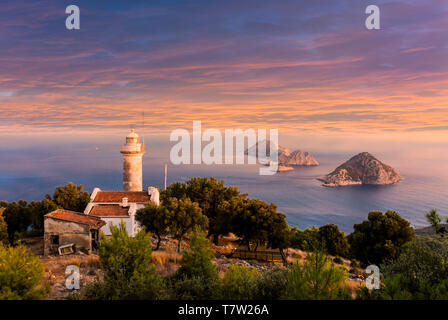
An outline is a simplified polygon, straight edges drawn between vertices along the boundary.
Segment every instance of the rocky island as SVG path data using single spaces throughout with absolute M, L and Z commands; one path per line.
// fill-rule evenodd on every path
M 292 152 L 287 148 L 277 145 L 278 155 L 278 165 L 279 167 L 278 172 L 291 171 L 293 170 L 293 166 L 316 166 L 320 163 L 308 152 L 300 150 L 296 150 Z M 245 150 L 245 154 L 248 155 L 250 151 L 258 153 L 258 143 Z M 270 155 L 270 147 L 271 141 L 267 139 L 266 146 L 267 153 L 268 158 Z M 268 161 L 267 165 L 270 163 Z
M 401 180 L 401 177 L 397 171 L 390 166 L 383 163 L 367 152 L 362 152 L 341 165 L 332 172 L 325 176 L 318 178 L 318 180 L 324 182 L 323 186 L 334 187 L 354 185 L 385 185 L 397 183 Z

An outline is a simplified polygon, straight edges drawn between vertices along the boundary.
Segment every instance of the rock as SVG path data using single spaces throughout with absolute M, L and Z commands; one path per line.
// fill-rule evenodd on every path
M 294 168 L 290 166 L 279 165 L 277 169 L 277 172 L 281 172 L 292 171 L 294 170 Z
M 323 177 L 317 179 L 324 182 L 323 186 L 332 187 L 355 185 L 359 185 L 363 184 L 368 185 L 385 185 L 397 183 L 401 180 L 401 177 L 395 169 L 383 163 L 367 152 L 363 152 L 353 157 L 349 160 L 338 167 L 331 173 Z
M 295 150 L 288 156 L 283 155 L 283 154 L 279 156 L 279 162 L 281 165 L 294 166 L 315 166 L 319 165 L 319 162 L 308 152 L 300 150 Z
M 277 147 L 277 151 L 278 155 L 279 156 L 283 154 L 287 156 L 291 155 L 290 154 L 290 150 L 286 148 L 274 143 L 269 140 L 265 140 L 261 143 L 266 143 L 266 156 L 270 158 L 270 151 L 271 143 L 273 144 L 273 148 Z M 245 150 L 245 155 L 249 155 L 249 153 L 254 153 L 257 157 L 258 155 L 258 141 L 256 144 L 252 146 Z
M 278 168 L 277 172 L 293 171 L 291 170 L 295 169 L 291 166 L 316 166 L 320 163 L 308 152 L 300 150 L 296 150 L 292 152 L 288 149 L 279 145 L 273 144 L 277 147 L 278 157 Z M 247 155 L 251 152 L 258 155 L 258 141 L 256 144 L 245 150 L 245 154 Z M 266 153 L 267 157 L 270 157 L 270 151 L 271 141 L 267 139 L 266 144 Z M 260 163 L 262 163 L 268 166 L 271 163 L 270 159 L 259 159 Z

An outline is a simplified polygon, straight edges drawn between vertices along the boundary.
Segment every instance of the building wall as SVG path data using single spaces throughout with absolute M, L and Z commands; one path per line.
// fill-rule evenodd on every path
M 87 250 L 91 250 L 91 240 L 90 229 L 88 225 L 81 224 L 73 222 L 66 221 L 50 218 L 52 217 L 45 217 L 44 222 L 44 255 L 54 254 L 58 254 L 57 249 L 60 246 L 72 243 L 76 244 L 75 245 L 77 250 L 83 248 Z M 59 244 L 53 244 L 52 242 L 52 236 L 59 236 Z
M 143 153 L 138 153 L 136 154 L 124 154 L 123 171 L 123 191 L 142 191 L 142 159 Z
M 123 217 L 125 218 L 119 217 L 101 217 L 101 220 L 105 221 L 107 223 L 101 229 L 101 230 L 106 236 L 110 236 L 111 234 L 110 227 L 112 223 L 115 226 L 119 226 L 121 222 L 125 222 L 126 230 L 129 235 L 134 236 L 134 225 L 132 222 L 130 217 Z

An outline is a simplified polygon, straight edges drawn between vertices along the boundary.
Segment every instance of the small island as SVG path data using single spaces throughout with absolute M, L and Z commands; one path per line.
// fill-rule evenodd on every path
M 323 186 L 330 187 L 334 187 L 356 185 L 385 185 L 394 184 L 400 181 L 401 177 L 397 171 L 390 166 L 383 163 L 367 152 L 362 152 L 344 163 L 338 167 L 333 172 L 317 179 L 324 182 Z
M 318 166 L 319 163 L 309 152 L 301 150 L 296 150 L 291 152 L 288 148 L 277 145 L 273 143 L 277 149 L 278 157 L 278 172 L 283 172 L 290 171 L 294 170 L 293 166 Z M 251 153 L 258 154 L 258 141 L 256 144 L 245 150 L 245 154 L 248 155 Z M 267 139 L 266 144 L 266 153 L 267 157 L 270 157 L 270 149 L 271 141 Z M 266 164 L 267 165 L 271 164 L 269 160 Z

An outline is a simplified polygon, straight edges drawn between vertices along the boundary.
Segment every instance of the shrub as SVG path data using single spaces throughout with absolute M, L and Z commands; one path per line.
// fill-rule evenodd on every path
M 193 277 L 212 278 L 217 278 L 218 276 L 216 265 L 212 261 L 215 257 L 210 247 L 210 243 L 206 237 L 206 233 L 197 228 L 190 239 L 190 250 L 183 252 L 182 259 L 180 265 L 179 273 L 189 278 Z
M 89 299 L 98 299 L 102 300 L 117 299 L 160 299 L 165 297 L 166 292 L 163 279 L 155 274 L 154 270 L 154 266 L 150 266 L 151 260 L 151 242 L 150 235 L 145 233 L 142 229 L 134 238 L 128 235 L 124 223 L 119 226 L 111 226 L 111 237 L 109 242 L 103 234 L 101 236 L 101 242 L 98 249 L 100 262 L 105 273 L 103 281 L 98 280 L 86 290 L 85 297 Z
M 414 238 L 414 232 L 408 221 L 400 217 L 398 213 L 392 211 L 388 211 L 384 214 L 378 211 L 369 212 L 368 219 L 360 224 L 355 224 L 353 233 L 350 234 L 348 238 L 350 244 L 353 257 L 359 260 L 364 265 L 374 264 L 379 265 L 389 259 L 394 259 L 398 257 L 401 251 L 403 245 L 410 241 Z
M 27 249 L 24 245 L 20 244 L 16 247 L 6 247 L 0 244 L 0 300 L 31 300 L 46 299 L 48 292 L 48 287 L 42 284 L 44 272 L 42 264 L 39 258 L 27 251 Z
M 320 227 L 317 236 L 319 240 L 325 247 L 328 254 L 338 256 L 347 257 L 349 253 L 349 244 L 346 237 L 344 232 L 339 230 L 337 225 L 333 224 L 328 224 Z
M 384 286 L 381 294 L 381 298 L 385 300 L 408 300 L 412 299 L 412 294 L 406 290 L 406 280 L 404 276 L 400 274 L 398 274 L 388 278 L 384 278 Z
M 448 250 L 446 244 L 438 240 L 427 237 L 418 237 L 417 239 L 406 245 L 398 258 L 381 265 L 381 270 L 386 278 L 391 278 L 396 275 L 400 275 L 400 281 L 407 291 L 414 293 L 421 290 L 426 286 L 434 287 L 444 280 L 448 278 L 448 266 L 445 261 L 448 261 Z
M 345 299 L 351 296 L 344 284 L 347 277 L 347 273 L 344 267 L 334 265 L 330 258 L 321 251 L 316 251 L 309 253 L 303 265 L 297 263 L 292 266 L 289 276 L 286 294 L 286 298 L 290 299 L 305 300 L 338 299 Z
M 257 285 L 257 281 L 260 275 L 256 269 L 252 268 L 246 268 L 241 266 L 235 265 L 230 265 L 229 269 L 226 272 L 222 281 L 222 286 L 221 290 L 223 299 L 234 300 L 249 300 L 254 299 L 256 295 Z
M 196 276 L 194 276 L 189 278 L 185 277 L 173 277 L 171 281 L 171 287 L 172 291 L 173 299 L 184 300 L 204 300 L 219 299 L 220 287 L 219 280 L 217 277 L 215 278 Z
M 308 228 L 303 231 L 294 226 L 291 230 L 292 235 L 291 236 L 291 247 L 305 251 L 311 251 L 319 247 L 319 239 L 318 235 L 319 229 L 313 226 L 312 228 Z
M 257 283 L 257 299 L 273 300 L 277 300 L 285 295 L 289 272 L 287 268 L 278 267 L 274 267 L 274 268 L 266 272 L 259 277 Z
M 2 215 L 4 208 L 0 208 L 0 245 L 2 244 L 6 245 L 8 242 L 8 238 L 7 225 L 5 220 L 3 216 Z

